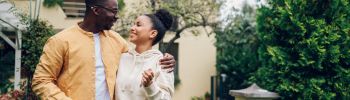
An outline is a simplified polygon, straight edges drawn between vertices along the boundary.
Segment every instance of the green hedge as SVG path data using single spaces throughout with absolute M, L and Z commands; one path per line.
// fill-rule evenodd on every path
M 350 48 L 350 1 L 348 0 L 270 0 L 267 7 L 262 7 L 258 10 L 257 25 L 259 38 L 263 44 L 259 49 L 259 58 L 262 66 L 251 79 L 256 82 L 261 86 L 266 89 L 277 92 L 282 96 L 282 99 L 337 99 L 350 100 Z
M 52 26 L 47 24 L 47 22 L 39 20 L 34 20 L 31 22 L 29 22 L 29 19 L 27 19 L 23 21 L 25 22 L 24 23 L 29 26 L 27 27 L 25 32 L 23 32 L 22 43 L 22 66 L 23 70 L 27 77 L 32 77 L 32 76 L 39 61 L 39 59 L 41 55 L 43 47 L 49 37 L 51 37 L 54 33 Z

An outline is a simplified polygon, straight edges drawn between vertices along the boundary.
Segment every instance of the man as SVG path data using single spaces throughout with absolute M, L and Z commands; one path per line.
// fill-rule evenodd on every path
M 104 100 L 113 99 L 114 89 L 116 78 L 116 74 L 118 67 L 121 54 L 128 51 L 126 42 L 120 35 L 110 30 L 113 24 L 117 20 L 116 16 L 118 12 L 116 0 L 85 0 L 86 6 L 86 13 L 83 21 L 58 33 L 50 38 L 44 46 L 43 53 L 38 64 L 33 77 L 32 87 L 34 92 L 43 99 L 49 99 L 68 100 L 72 99 L 77 100 Z M 175 63 L 174 58 L 170 55 L 166 54 L 160 63 L 171 70 Z

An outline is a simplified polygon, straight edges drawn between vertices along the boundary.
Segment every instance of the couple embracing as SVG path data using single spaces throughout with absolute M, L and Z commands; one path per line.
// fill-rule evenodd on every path
M 110 30 L 117 18 L 118 10 L 118 5 L 116 0 L 85 0 L 86 6 L 86 10 L 84 20 L 71 27 L 60 32 L 49 38 L 44 47 L 39 63 L 36 68 L 33 78 L 32 86 L 33 90 L 41 99 L 46 100 L 56 99 L 61 100 L 170 100 L 174 92 L 174 79 L 173 70 L 175 65 L 175 61 L 172 55 L 162 53 L 156 49 L 152 49 L 152 46 L 158 43 L 164 36 L 167 30 L 170 28 L 173 21 L 170 13 L 165 10 L 159 10 L 153 14 L 146 14 L 138 16 L 130 30 L 129 41 L 137 46 L 134 48 L 128 48 L 127 42 L 118 34 Z

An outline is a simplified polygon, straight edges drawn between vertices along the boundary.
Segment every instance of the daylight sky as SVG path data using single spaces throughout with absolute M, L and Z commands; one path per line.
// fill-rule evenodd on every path
M 261 1 L 255 0 L 225 0 L 225 2 L 223 6 L 221 7 L 220 12 L 221 14 L 220 19 L 224 19 L 228 17 L 227 16 L 231 13 L 232 13 L 232 7 L 233 7 L 239 10 L 240 9 L 241 9 L 243 4 L 245 3 L 243 2 L 246 2 L 251 5 L 253 5 L 262 4 L 260 3 L 264 4 L 266 3 L 265 0 L 259 0 Z

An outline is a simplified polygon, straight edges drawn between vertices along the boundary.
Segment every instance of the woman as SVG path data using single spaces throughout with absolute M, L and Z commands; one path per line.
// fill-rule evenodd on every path
M 170 28 L 173 21 L 172 17 L 168 11 L 162 9 L 153 14 L 147 14 L 139 16 L 136 20 L 134 24 L 131 28 L 129 39 L 132 43 L 136 45 L 135 49 L 132 49 L 127 53 L 122 54 L 121 61 L 118 71 L 117 75 L 116 96 L 116 100 L 158 100 L 162 99 L 163 100 L 170 100 L 174 92 L 174 77 L 173 72 L 169 73 L 161 68 L 160 64 L 158 62 L 163 56 L 160 51 L 152 48 L 152 46 L 159 42 L 164 36 L 166 31 Z

